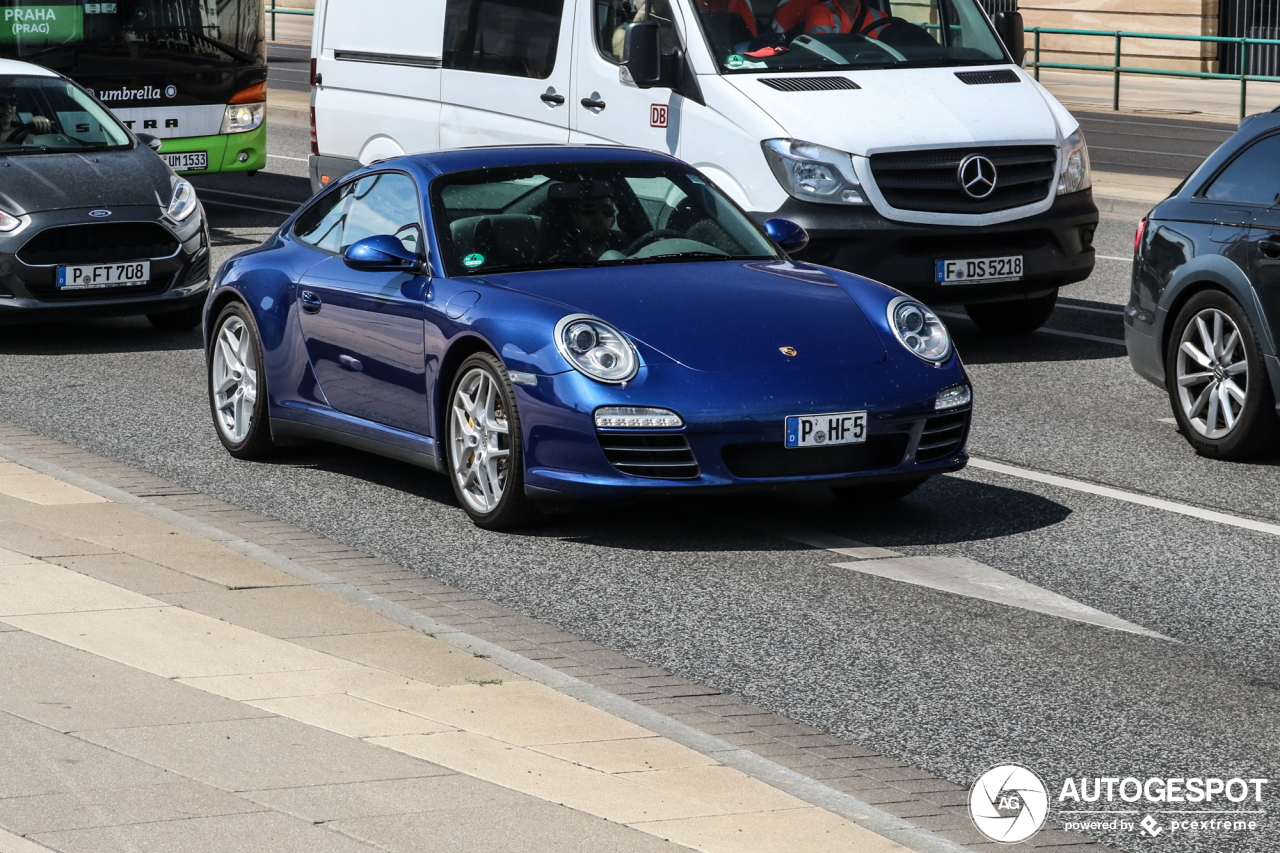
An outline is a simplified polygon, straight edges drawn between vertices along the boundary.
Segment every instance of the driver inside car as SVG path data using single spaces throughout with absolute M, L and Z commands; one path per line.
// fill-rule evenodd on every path
M 548 260 L 574 262 L 595 261 L 610 250 L 619 251 L 626 246 L 626 237 L 614 228 L 617 214 L 612 188 L 604 181 L 586 181 L 579 183 L 558 184 L 551 189 L 548 201 L 551 206 L 548 218 L 553 220 L 544 226 L 551 236 L 545 256 Z
M 13 141 L 13 137 L 18 129 L 28 126 L 36 134 L 44 134 L 50 132 L 53 126 L 52 121 L 44 116 L 36 115 L 31 118 L 30 122 L 23 122 L 19 116 L 17 98 L 13 96 L 0 95 L 0 141 Z

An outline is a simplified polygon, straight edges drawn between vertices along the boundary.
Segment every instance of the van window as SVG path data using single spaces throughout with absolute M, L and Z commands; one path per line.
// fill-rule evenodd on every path
M 1266 205 L 1270 206 L 1280 200 L 1280 135 L 1273 135 L 1257 142 L 1236 157 L 1214 181 L 1205 194 L 1206 198 L 1223 201 Z
M 620 62 L 622 58 L 626 24 L 652 19 L 659 24 L 663 54 L 671 54 L 678 43 L 668 0 L 594 0 L 597 48 L 603 57 L 613 62 Z
M 1008 62 L 1005 52 L 976 0 L 780 0 L 768 15 L 761 12 L 762 2 L 753 6 L 744 0 L 693 0 L 700 25 L 722 73 L 779 72 L 868 68 L 980 65 Z
M 540 79 L 548 78 L 554 69 L 563 9 L 563 0 L 447 0 L 444 33 L 443 68 Z

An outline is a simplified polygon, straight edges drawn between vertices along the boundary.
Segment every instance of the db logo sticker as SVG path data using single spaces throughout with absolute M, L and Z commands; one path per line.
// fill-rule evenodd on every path
M 666 128 L 668 119 L 668 106 L 664 104 L 652 104 L 650 121 L 651 127 L 660 128 Z

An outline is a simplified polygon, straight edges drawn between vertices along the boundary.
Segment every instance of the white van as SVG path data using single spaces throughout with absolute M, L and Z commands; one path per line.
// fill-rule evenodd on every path
M 1085 279 L 1094 267 L 1093 235 L 1099 216 L 1091 197 L 1088 153 L 1077 121 L 1021 67 L 1022 22 L 1017 13 L 997 12 L 995 25 L 975 0 L 490 0 L 317 0 L 312 48 L 312 185 L 317 189 L 365 163 L 403 154 L 469 146 L 541 143 L 619 144 L 665 151 L 693 164 L 760 222 L 777 216 L 802 224 L 812 239 L 801 259 L 854 271 L 936 303 L 964 303 L 979 326 L 994 332 L 1029 332 L 1048 319 L 1060 286 Z M 1012 56 L 997 33 L 1019 48 Z

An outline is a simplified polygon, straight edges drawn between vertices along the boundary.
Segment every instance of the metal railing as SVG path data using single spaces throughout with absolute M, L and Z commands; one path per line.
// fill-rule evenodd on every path
M 1280 39 L 1266 39 L 1242 37 L 1200 36 L 1097 30 L 1034 27 L 1025 30 L 1034 37 L 1032 57 L 1026 64 L 1033 69 L 1035 78 L 1039 79 L 1041 68 L 1062 70 L 1110 72 L 1114 77 L 1113 87 L 1112 110 L 1119 110 L 1121 74 L 1132 74 L 1200 79 L 1237 80 L 1240 86 L 1239 116 L 1243 119 L 1246 113 L 1247 85 L 1251 82 L 1280 82 L 1280 77 L 1247 74 L 1250 45 L 1280 45 Z M 1234 74 L 1125 66 L 1122 61 L 1122 42 L 1127 39 L 1161 40 L 1195 42 L 1208 42 L 1238 46 L 1240 51 L 1240 72 Z M 1041 61 L 1041 34 L 1104 37 L 1114 39 L 1114 64 L 1109 66 L 1101 65 Z
M 266 12 L 270 17 L 270 40 L 276 41 L 276 16 L 280 14 L 305 16 L 314 17 L 314 10 L 277 8 L 276 4 L 276 0 L 269 0 L 269 4 L 266 8 Z

